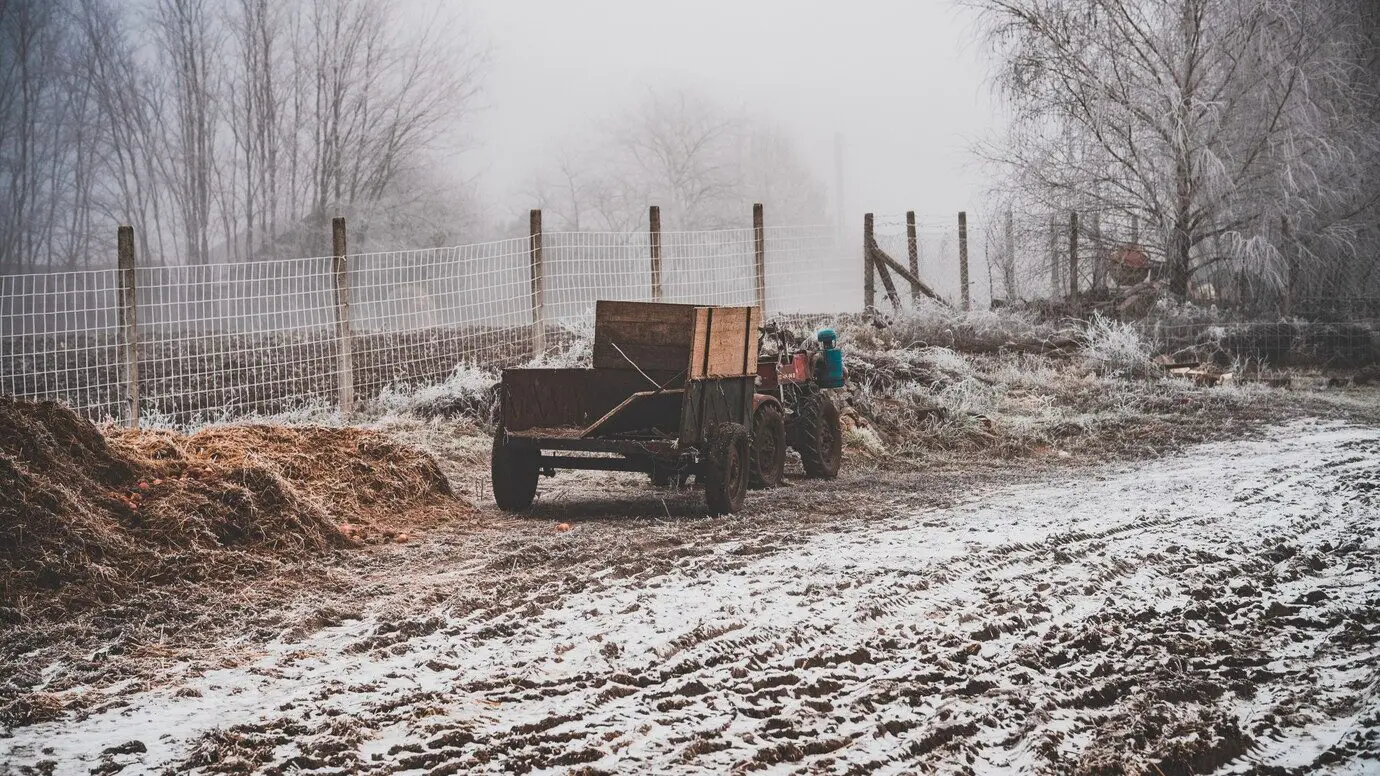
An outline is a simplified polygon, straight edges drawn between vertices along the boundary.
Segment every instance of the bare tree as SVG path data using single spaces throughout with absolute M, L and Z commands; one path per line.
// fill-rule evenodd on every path
M 1355 223 L 1374 211 L 1375 199 L 1354 173 L 1359 160 L 1376 152 L 1375 80 L 1363 77 L 1357 0 L 997 0 L 965 0 L 981 12 L 987 40 L 999 57 L 998 84 L 1009 99 L 1013 117 L 1008 135 L 983 150 L 1007 170 L 1009 189 L 1020 201 L 1061 211 L 1073 209 L 1140 218 L 1151 247 L 1166 258 L 1170 290 L 1185 295 L 1195 274 L 1227 261 L 1249 267 L 1285 287 L 1295 282 L 1284 255 L 1297 256 L 1299 244 L 1327 245 L 1333 257 L 1354 246 Z
M 765 202 L 776 223 L 821 223 L 826 220 L 824 189 L 784 132 L 730 111 L 695 92 L 682 90 L 648 94 L 575 151 L 562 149 L 526 192 L 530 202 L 548 212 L 562 228 L 629 231 L 645 227 L 647 204 L 660 204 L 667 228 L 706 229 L 742 226 L 752 202 Z

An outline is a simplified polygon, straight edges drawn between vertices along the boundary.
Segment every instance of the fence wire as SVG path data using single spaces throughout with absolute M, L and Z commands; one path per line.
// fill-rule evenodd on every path
M 355 400 L 366 404 L 390 386 L 416 388 L 443 382 L 461 363 L 497 369 L 533 358 L 534 324 L 539 317 L 550 332 L 589 327 L 597 299 L 652 300 L 654 295 L 649 233 L 549 232 L 542 235 L 540 305 L 533 285 L 531 241 L 527 237 L 443 248 L 348 255 L 347 259 L 348 337 Z M 329 257 L 136 269 L 138 388 L 141 418 L 156 424 L 183 425 L 250 415 L 271 415 L 309 406 L 331 406 L 337 401 L 343 339 L 334 258 Z M 130 413 L 116 270 L 0 277 L 0 393 L 23 398 L 61 400 L 94 420 L 125 421 Z M 857 247 L 841 248 L 832 227 L 767 227 L 763 231 L 767 314 L 824 313 L 860 309 L 861 268 Z M 661 300 L 669 302 L 736 305 L 757 303 L 756 232 L 750 228 L 661 233 Z M 561 347 L 562 336 L 545 336 L 547 349 Z

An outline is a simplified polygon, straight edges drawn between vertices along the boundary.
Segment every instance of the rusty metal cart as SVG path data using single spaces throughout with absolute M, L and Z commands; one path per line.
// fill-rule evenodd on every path
M 491 460 L 493 491 L 500 509 L 521 512 L 533 503 L 540 475 L 550 476 L 560 469 L 646 472 L 656 481 L 683 480 L 692 473 L 703 488 L 710 513 L 736 512 L 742 506 L 750 479 L 751 441 L 760 311 L 753 307 L 717 307 L 650 303 L 598 301 L 592 368 L 524 368 L 503 370 L 498 418 Z

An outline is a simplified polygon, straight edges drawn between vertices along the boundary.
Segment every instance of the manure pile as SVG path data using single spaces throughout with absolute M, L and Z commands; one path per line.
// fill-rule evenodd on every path
M 162 431 L 113 431 L 108 435 L 53 401 L 34 403 L 0 397 L 0 623 L 46 613 L 68 612 L 115 599 L 146 586 L 252 574 L 305 555 L 393 537 L 425 515 L 438 519 L 464 509 L 430 455 L 398 444 L 372 431 L 350 428 L 249 426 L 210 428 L 191 435 Z

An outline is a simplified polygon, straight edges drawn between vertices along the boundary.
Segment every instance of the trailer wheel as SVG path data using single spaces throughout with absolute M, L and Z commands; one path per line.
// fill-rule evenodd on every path
M 796 447 L 801 456 L 803 466 L 808 477 L 832 479 L 837 476 L 841 464 L 842 450 L 842 436 L 839 410 L 828 395 L 819 390 L 801 397 L 797 407 L 798 419 L 796 425 Z
M 787 448 L 785 422 L 780 410 L 777 406 L 771 403 L 762 403 L 754 413 L 753 424 L 751 470 L 750 486 L 756 488 L 770 488 L 780 486 L 784 480 L 784 468 Z
M 513 512 L 526 510 L 534 501 L 539 474 L 540 450 L 517 447 L 507 441 L 505 431 L 501 425 L 495 433 L 491 457 L 491 477 L 493 493 L 498 507 L 503 510 Z
M 749 479 L 750 437 L 746 428 L 739 423 L 720 423 L 714 428 L 709 437 L 701 478 L 703 482 L 706 502 L 712 514 L 725 514 L 738 511 L 744 503 Z

